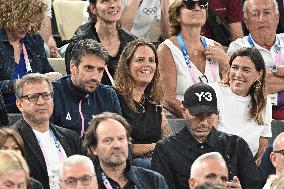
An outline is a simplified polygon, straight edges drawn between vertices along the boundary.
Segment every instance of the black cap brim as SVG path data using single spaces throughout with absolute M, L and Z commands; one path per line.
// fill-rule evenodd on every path
M 217 107 L 216 106 L 204 105 L 200 105 L 196 106 L 187 108 L 190 114 L 194 116 L 198 115 L 202 113 L 213 113 L 217 115 L 218 113 Z

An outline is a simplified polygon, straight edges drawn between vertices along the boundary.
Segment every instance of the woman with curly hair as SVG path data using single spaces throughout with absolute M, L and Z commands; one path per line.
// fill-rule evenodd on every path
M 129 43 L 125 48 L 120 57 L 115 75 L 115 91 L 116 89 L 120 101 L 122 112 L 122 116 L 128 121 L 132 128 L 131 136 L 133 140 L 133 147 L 132 149 L 134 158 L 141 157 L 151 157 L 151 152 L 154 150 L 156 142 L 170 134 L 170 129 L 167 124 L 166 118 L 162 110 L 161 104 L 162 94 L 159 85 L 159 72 L 157 68 L 158 64 L 158 60 L 156 51 L 153 45 L 142 40 L 136 40 Z
M 60 77 L 62 75 L 54 71 L 53 69 L 49 64 L 45 53 L 43 40 L 37 33 L 41 26 L 46 9 L 45 3 L 41 0 L 13 0 L 5 1 L 1 0 L 0 5 L 0 80 L 1 91 L 5 102 L 6 108 L 8 112 L 19 112 L 15 104 L 14 85 L 16 80 L 21 78 L 25 75 L 33 72 L 46 73 L 51 79 Z

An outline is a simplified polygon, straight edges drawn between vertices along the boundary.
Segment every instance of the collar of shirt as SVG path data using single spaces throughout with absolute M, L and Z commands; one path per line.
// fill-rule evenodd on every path
M 188 130 L 187 127 L 184 127 L 180 132 L 176 134 L 176 138 L 179 140 L 177 141 L 183 145 L 181 146 L 185 146 L 185 148 L 190 149 L 195 148 L 193 147 L 199 146 L 202 144 L 207 145 L 213 147 L 217 147 L 218 145 L 218 140 L 215 140 L 219 137 L 218 132 L 215 128 L 212 128 L 211 132 L 210 132 L 206 141 L 202 143 L 199 143 L 192 135 Z

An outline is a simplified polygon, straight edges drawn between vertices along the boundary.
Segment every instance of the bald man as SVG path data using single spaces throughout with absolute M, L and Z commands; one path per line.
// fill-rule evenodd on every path
M 223 185 L 228 187 L 229 188 L 240 189 L 241 187 L 239 179 L 235 176 L 232 181 L 228 181 L 228 169 L 226 165 L 226 163 L 221 154 L 217 152 L 210 152 L 212 153 L 207 153 L 200 156 L 196 159 L 192 165 L 191 170 L 191 175 L 188 181 L 189 188 L 192 189 L 196 189 L 197 186 L 204 183 L 209 181 L 211 182 L 223 184 Z

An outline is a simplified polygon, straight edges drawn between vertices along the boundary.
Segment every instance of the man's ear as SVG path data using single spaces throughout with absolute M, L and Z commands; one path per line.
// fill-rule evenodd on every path
M 196 184 L 196 183 L 195 179 L 191 178 L 189 178 L 188 183 L 188 185 L 189 189 L 194 189 Z
M 274 167 L 276 168 L 278 164 L 276 158 L 277 160 L 276 154 L 273 152 L 271 152 L 270 156 L 270 160 Z
M 21 112 L 23 111 L 23 106 L 22 108 L 23 104 L 22 106 L 22 100 L 21 100 L 17 98 L 16 101 L 16 105 Z
M 72 76 L 75 72 L 77 67 L 76 66 L 71 59 L 70 64 L 70 72 Z
M 90 149 L 90 153 L 94 156 L 97 156 L 96 148 L 95 147 L 91 147 Z

